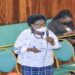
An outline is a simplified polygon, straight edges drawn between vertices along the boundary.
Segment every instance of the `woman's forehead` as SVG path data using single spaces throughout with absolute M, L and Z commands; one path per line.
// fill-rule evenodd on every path
M 35 22 L 35 24 L 44 23 L 46 22 L 42 19 L 38 20 Z

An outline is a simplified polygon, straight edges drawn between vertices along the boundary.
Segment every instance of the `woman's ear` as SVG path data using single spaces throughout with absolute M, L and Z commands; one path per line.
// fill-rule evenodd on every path
M 32 29 L 34 26 L 34 24 L 31 24 Z
M 35 30 L 36 29 L 34 24 L 31 24 L 31 27 Z
M 31 24 L 33 34 L 36 30 L 35 25 L 33 24 Z

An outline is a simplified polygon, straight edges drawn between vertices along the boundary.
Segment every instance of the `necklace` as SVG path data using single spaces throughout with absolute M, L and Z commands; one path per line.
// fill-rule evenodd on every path
M 42 35 L 39 37 L 36 36 L 35 33 L 33 33 L 36 38 L 39 39 L 43 39 L 43 35 Z

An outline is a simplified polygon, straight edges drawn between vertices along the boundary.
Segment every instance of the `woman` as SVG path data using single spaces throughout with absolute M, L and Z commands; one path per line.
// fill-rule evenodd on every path
M 65 10 L 67 9 L 60 11 L 53 19 L 51 23 L 48 24 L 48 29 L 52 31 L 58 36 L 68 35 L 75 34 L 75 28 L 73 24 L 72 15 L 69 10 Z M 73 38 L 68 38 L 69 41 L 73 44 L 75 44 L 75 38 L 71 39 Z
M 53 58 L 53 54 L 52 49 L 56 49 L 60 47 L 59 44 L 57 37 L 55 36 L 53 32 L 52 32 L 47 29 L 46 30 L 45 24 L 46 26 L 46 18 L 42 15 L 41 15 L 35 14 L 37 15 L 32 15 L 28 18 L 27 22 L 30 27 L 30 29 L 24 30 L 20 35 L 16 41 L 15 46 L 15 50 L 14 50 L 17 55 L 18 53 L 18 62 L 21 66 L 21 69 L 22 75 L 53 75 L 53 65 L 54 61 Z

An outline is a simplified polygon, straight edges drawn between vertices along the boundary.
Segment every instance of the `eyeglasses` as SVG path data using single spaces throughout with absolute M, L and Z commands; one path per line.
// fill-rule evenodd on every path
M 41 25 L 46 25 L 46 23 L 38 24 L 39 23 L 35 23 L 33 24 L 38 25 L 43 26 Z
M 34 23 L 34 24 L 37 28 L 41 27 L 46 26 L 46 23 Z

